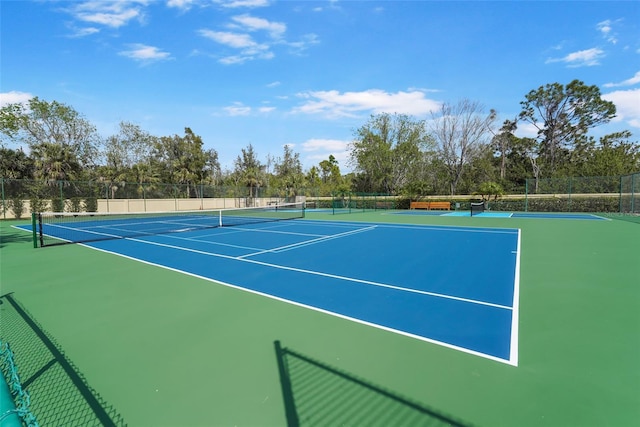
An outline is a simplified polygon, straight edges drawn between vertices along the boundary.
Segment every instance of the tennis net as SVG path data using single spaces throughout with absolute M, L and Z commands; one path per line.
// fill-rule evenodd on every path
M 70 243 L 76 243 L 174 233 L 221 227 L 245 225 L 255 223 L 277 221 L 304 217 L 304 203 L 271 205 L 266 207 L 192 211 L 124 213 L 57 213 L 53 212 L 33 213 L 32 222 L 34 248 Z
M 475 216 L 479 214 L 484 212 L 485 208 L 485 203 L 484 201 L 482 202 L 471 202 L 471 216 Z

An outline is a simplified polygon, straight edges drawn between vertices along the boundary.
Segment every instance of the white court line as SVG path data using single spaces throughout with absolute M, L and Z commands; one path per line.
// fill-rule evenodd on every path
M 511 341 L 510 346 L 510 355 L 509 359 L 511 364 L 518 367 L 518 356 L 519 348 L 518 350 L 519 338 L 519 303 L 520 281 L 520 265 L 521 243 L 521 230 L 518 228 L 518 232 L 515 267 L 514 284 L 514 290 L 512 306 L 513 306 L 512 313 Z
M 432 292 L 420 290 L 354 278 L 292 267 L 258 261 L 249 259 L 214 253 L 178 246 L 156 242 L 147 241 L 134 238 L 125 238 L 128 240 L 144 244 L 148 244 L 203 255 L 227 259 L 259 265 L 277 269 L 292 271 L 306 274 L 331 278 L 340 280 L 396 290 L 458 301 L 486 306 L 508 310 L 512 310 L 512 307 L 502 305 L 488 302 Z
M 130 238 L 125 239 L 141 243 L 167 247 L 217 257 L 247 262 L 271 267 L 334 278 L 409 292 L 472 303 L 504 309 L 512 311 L 512 320 L 510 356 L 508 360 L 437 340 L 395 329 L 308 305 L 229 283 L 222 282 L 213 278 L 202 276 L 182 270 L 144 260 L 134 257 L 84 244 L 79 244 L 92 249 L 111 254 L 199 278 L 233 288 L 320 312 L 380 329 L 432 343 L 480 357 L 514 366 L 518 366 L 518 340 L 519 332 L 518 325 L 519 303 L 520 264 L 521 242 L 521 229 L 516 229 L 518 236 L 517 243 L 514 288 L 513 307 L 504 306 L 485 302 L 451 296 L 361 280 L 318 272 L 299 269 L 228 256 L 195 250 L 182 247 L 151 242 Z
M 412 224 L 397 224 L 383 223 L 361 222 L 344 222 L 336 221 L 330 223 L 330 226 L 352 226 L 375 225 L 379 228 L 396 228 L 416 230 L 444 231 L 463 232 L 485 233 L 490 234 L 517 234 L 517 229 L 513 228 L 490 228 L 461 226 L 444 226 L 434 225 Z M 306 220 L 298 219 L 296 221 L 297 225 L 302 223 L 311 225 L 321 223 L 321 221 Z M 322 224 L 322 226 L 326 226 L 329 224 Z
M 211 241 L 209 240 L 203 240 L 200 238 L 191 238 L 181 237 L 176 235 L 166 234 L 162 234 L 158 236 L 160 236 L 173 239 L 189 241 L 208 244 L 210 245 L 227 247 L 239 249 L 257 251 L 261 251 L 263 248 L 250 247 Z
M 279 253 L 290 250 L 310 245 L 351 235 L 363 232 L 370 231 L 376 228 L 375 226 L 367 227 L 368 228 L 359 229 L 333 235 L 323 236 L 316 239 L 305 241 L 261 251 L 259 252 L 244 255 L 237 257 L 240 259 L 253 256 L 259 255 L 265 253 Z
M 314 237 L 324 237 L 325 235 L 321 234 L 317 234 L 294 232 L 288 231 L 276 230 L 277 228 L 284 227 L 281 225 L 279 226 L 275 226 L 260 228 L 245 228 L 242 226 L 225 227 L 221 227 L 221 229 L 232 229 L 237 232 L 246 232 L 267 233 L 278 234 L 299 236 Z
M 258 291 L 241 286 L 225 282 L 164 265 L 147 261 L 134 257 L 84 244 L 79 244 L 88 248 L 128 259 L 183 274 L 227 287 L 272 299 L 329 315 L 350 321 L 412 338 L 476 356 L 506 364 L 513 365 L 511 361 L 456 345 L 400 330 L 341 314 L 314 306 L 279 297 L 265 292 Z

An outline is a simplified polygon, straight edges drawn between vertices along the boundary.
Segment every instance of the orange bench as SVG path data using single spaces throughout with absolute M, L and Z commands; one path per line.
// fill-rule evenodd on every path
M 444 210 L 451 210 L 451 202 L 433 201 L 416 201 L 415 203 L 413 200 L 410 204 L 410 209 L 425 209 L 429 210 L 433 209 Z

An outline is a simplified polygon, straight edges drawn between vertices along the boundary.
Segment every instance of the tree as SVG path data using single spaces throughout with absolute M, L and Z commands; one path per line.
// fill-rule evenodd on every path
M 8 148 L 4 148 L 0 147 L 0 178 L 19 179 L 28 179 L 33 177 L 34 167 L 33 160 L 20 149 L 15 150 Z
M 99 151 L 100 139 L 94 126 L 71 107 L 55 101 L 49 102 L 33 97 L 26 105 L 20 104 L 10 104 L 0 109 L 0 131 L 5 137 L 17 142 L 27 144 L 32 151 L 38 150 L 51 154 L 47 157 L 58 162 L 63 157 L 72 163 L 77 163 L 81 170 L 97 164 Z M 59 165 L 43 165 L 49 169 L 54 170 L 59 169 Z M 72 178 L 65 173 L 57 174 L 64 179 Z
M 263 182 L 264 168 L 258 159 L 252 144 L 249 144 L 247 148 L 241 149 L 241 155 L 237 157 L 234 166 L 234 172 L 238 177 L 239 180 L 245 184 L 245 186 L 249 188 L 249 197 L 253 198 L 258 196 L 258 192 Z
M 302 165 L 299 157 L 299 153 L 295 153 L 290 145 L 284 145 L 284 150 L 283 157 L 276 160 L 274 168 L 278 179 L 284 191 L 285 197 L 293 197 L 297 195 L 297 190 L 302 187 L 304 176 L 302 172 Z
M 578 80 L 574 80 L 565 86 L 558 83 L 547 84 L 529 92 L 521 103 L 522 110 L 517 118 L 531 124 L 538 130 L 537 140 L 539 144 L 538 151 L 540 158 L 539 164 L 544 174 L 551 176 L 556 172 L 565 154 L 586 138 L 587 133 L 590 128 L 609 122 L 616 115 L 616 107 L 612 102 L 603 100 L 597 86 L 588 86 Z
M 104 155 L 105 165 L 101 169 L 103 177 L 110 183 L 123 183 L 128 181 L 142 183 L 153 179 L 153 175 L 151 172 L 152 153 L 157 139 L 136 125 L 126 121 L 119 124 L 119 132 L 107 138 L 104 145 Z
M 334 156 L 330 154 L 329 159 L 323 160 L 319 163 L 319 167 L 321 172 L 321 178 L 323 183 L 327 183 L 331 179 L 335 179 L 338 174 L 339 176 L 339 169 L 338 162 Z
M 623 131 L 606 135 L 600 138 L 597 144 L 592 138 L 584 145 L 576 155 L 574 170 L 575 175 L 584 176 L 618 176 L 637 172 L 640 168 L 640 143 L 630 141 L 631 136 L 631 132 L 627 131 Z
M 316 166 L 312 166 L 308 171 L 306 175 L 306 180 L 310 188 L 314 190 L 315 195 L 317 196 L 317 189 L 321 186 L 322 181 L 319 175 L 319 168 Z
M 195 192 L 195 196 L 199 197 L 197 184 L 201 183 L 206 175 L 205 166 L 207 162 L 207 158 L 205 153 L 202 148 L 203 144 L 202 138 L 194 133 L 190 128 L 186 127 L 184 136 L 161 137 L 156 140 L 154 151 L 154 159 L 161 172 L 161 181 L 176 184 L 182 184 L 186 186 L 186 195 L 190 198 L 192 188 Z
M 478 190 L 474 193 L 481 196 L 483 201 L 488 201 L 492 200 L 496 201 L 504 195 L 504 191 L 501 185 L 495 182 L 488 181 L 482 183 L 478 188 Z
M 433 142 L 426 130 L 425 120 L 416 120 L 407 115 L 383 113 L 375 116 L 371 116 L 368 122 L 355 131 L 355 138 L 351 145 L 350 161 L 356 174 L 356 181 L 361 191 L 395 194 L 408 184 L 422 166 L 424 160 L 433 146 Z
M 214 149 L 209 149 L 204 151 L 205 159 L 205 169 L 207 173 L 207 179 L 210 184 L 214 185 L 218 185 L 222 178 L 222 173 L 221 166 L 219 160 L 218 152 Z
M 480 149 L 487 141 L 496 113 L 493 109 L 485 116 L 483 106 L 477 102 L 464 99 L 455 104 L 444 103 L 438 112 L 432 114 L 431 130 L 438 146 L 438 153 L 447 172 L 449 179 L 449 188 L 451 196 L 456 194 L 456 189 L 463 173 L 472 159 L 481 153 Z
M 32 154 L 35 168 L 34 177 L 38 180 L 45 181 L 52 185 L 57 181 L 68 180 L 78 180 L 82 171 L 82 167 L 77 158 L 68 145 L 46 142 L 32 146 Z
M 508 153 L 515 137 L 513 134 L 517 128 L 517 120 L 505 120 L 500 130 L 500 133 L 495 135 L 491 141 L 494 151 L 498 153 L 500 157 L 499 175 L 501 180 L 504 180 L 506 176 L 507 163 Z

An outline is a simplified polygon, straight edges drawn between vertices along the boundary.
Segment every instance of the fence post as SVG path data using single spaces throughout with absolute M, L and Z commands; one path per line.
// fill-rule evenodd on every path
M 58 181 L 60 197 L 62 210 L 60 211 L 64 212 L 65 201 L 63 191 L 63 181 Z
M 2 199 L 2 205 L 3 219 L 7 220 L 6 219 L 6 212 L 7 208 L 5 200 L 4 182 L 4 178 L 0 178 L 1 193 Z
M 637 174 L 632 174 L 631 177 L 631 181 L 630 185 L 631 189 L 630 200 L 630 211 L 631 213 L 635 213 L 635 208 L 634 204 L 635 200 L 635 177 L 639 175 Z
M 623 213 L 623 180 L 624 176 L 620 176 L 619 181 L 619 213 Z
M 525 212 L 528 212 L 528 187 L 529 179 L 525 179 Z
M 568 197 L 569 195 L 568 202 L 568 211 L 571 212 L 571 207 L 572 183 L 572 177 L 569 177 L 568 184 Z

